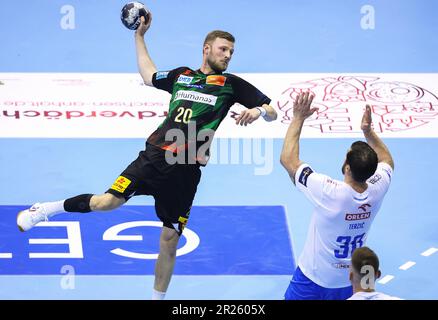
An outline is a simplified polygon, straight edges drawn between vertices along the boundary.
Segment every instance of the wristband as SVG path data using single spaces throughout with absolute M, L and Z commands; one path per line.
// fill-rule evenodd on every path
M 260 112 L 260 115 L 264 118 L 266 116 L 267 112 L 265 108 L 261 107 L 256 107 L 256 110 L 257 108 Z

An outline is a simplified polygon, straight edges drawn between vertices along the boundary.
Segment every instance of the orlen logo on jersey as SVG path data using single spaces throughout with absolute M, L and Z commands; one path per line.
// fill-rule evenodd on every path
M 363 212 L 367 212 L 367 208 L 370 208 L 371 206 L 371 205 L 367 203 L 365 204 L 364 204 L 358 207 L 358 209 L 362 210 Z
M 177 81 L 177 83 L 186 84 L 190 84 L 192 82 L 193 78 L 193 77 L 186 76 L 182 75 L 180 75 Z
M 359 213 L 347 213 L 345 217 L 345 220 L 350 221 L 360 220 L 369 219 L 372 213 L 366 210 L 372 206 L 369 204 L 364 204 L 360 206 L 359 205 L 358 209 L 363 212 Z

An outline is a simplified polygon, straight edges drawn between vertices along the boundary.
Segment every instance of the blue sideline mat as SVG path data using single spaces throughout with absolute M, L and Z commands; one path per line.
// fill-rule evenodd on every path
M 160 230 L 153 206 L 131 206 L 127 205 L 110 212 L 82 214 L 76 213 L 61 214 L 24 233 L 19 232 L 16 226 L 16 213 L 29 206 L 0 206 L 0 274 L 52 274 L 71 273 L 89 275 L 114 275 L 153 274 L 157 254 Z M 283 206 L 194 206 L 192 210 L 188 225 L 179 244 L 175 273 L 181 275 L 290 275 L 295 266 L 285 212 Z

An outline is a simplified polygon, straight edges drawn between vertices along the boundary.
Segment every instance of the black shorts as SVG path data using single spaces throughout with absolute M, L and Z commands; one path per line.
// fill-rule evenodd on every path
M 156 214 L 166 227 L 173 228 L 181 235 L 189 217 L 192 204 L 201 176 L 200 166 L 197 164 L 177 164 L 171 165 L 166 162 L 165 155 L 165 151 L 153 145 L 147 144 L 145 150 L 140 152 L 138 158 L 131 163 L 119 176 L 107 192 L 119 197 L 123 197 L 128 201 L 132 196 L 143 195 L 152 195 L 155 200 L 155 206 Z

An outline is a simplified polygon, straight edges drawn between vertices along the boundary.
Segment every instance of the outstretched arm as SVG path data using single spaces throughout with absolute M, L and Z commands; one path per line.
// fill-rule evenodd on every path
M 292 179 L 295 183 L 295 174 L 299 167 L 302 163 L 299 157 L 299 140 L 305 119 L 311 116 L 319 108 L 310 108 L 314 97 L 313 95 L 309 96 L 309 92 L 301 93 L 297 96 L 293 106 L 293 118 L 285 137 L 283 147 L 281 154 L 280 161 L 283 166 L 287 171 Z
M 152 77 L 155 72 L 157 72 L 157 69 L 154 63 L 150 57 L 144 39 L 144 35 L 149 28 L 151 24 L 152 20 L 152 15 L 149 11 L 149 20 L 146 25 L 144 17 L 141 17 L 141 23 L 137 29 L 135 33 L 135 41 L 137 57 L 137 61 L 139 72 L 142 77 L 145 84 L 152 87 Z
M 379 162 L 384 162 L 391 166 L 392 169 L 394 169 L 394 162 L 389 150 L 382 140 L 379 138 L 372 128 L 371 123 L 372 125 L 371 109 L 369 105 L 366 105 L 366 108 L 362 118 L 361 127 L 368 144 L 374 149 L 377 154 Z
M 263 104 L 262 106 L 250 109 L 244 110 L 236 119 L 236 124 L 245 125 L 250 124 L 262 116 L 264 120 L 269 122 L 277 119 L 277 113 L 273 107 L 267 104 Z

